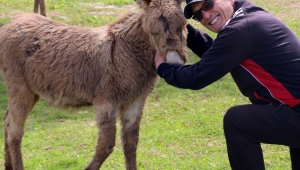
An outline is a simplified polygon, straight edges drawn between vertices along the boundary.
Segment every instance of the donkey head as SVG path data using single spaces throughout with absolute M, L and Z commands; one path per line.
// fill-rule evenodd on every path
M 140 7 L 145 10 L 145 15 L 143 19 L 142 25 L 144 30 L 150 37 L 151 44 L 153 45 L 153 48 L 157 48 L 162 56 L 165 57 L 167 63 L 176 64 L 184 64 L 187 59 L 186 43 L 187 33 L 187 28 L 186 30 L 187 21 L 184 16 L 183 11 L 181 7 L 182 0 L 135 0 Z

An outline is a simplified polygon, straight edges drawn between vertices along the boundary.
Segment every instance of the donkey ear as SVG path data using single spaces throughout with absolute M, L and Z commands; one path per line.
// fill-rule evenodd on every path
M 180 3 L 185 2 L 185 0 L 177 0 L 178 4 L 182 4 Z
M 135 0 L 135 1 L 139 6 L 140 8 L 146 10 L 148 8 L 151 1 L 152 0 Z

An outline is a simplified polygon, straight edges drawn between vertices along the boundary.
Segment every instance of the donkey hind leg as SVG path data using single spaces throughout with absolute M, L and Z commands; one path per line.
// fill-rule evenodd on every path
M 40 0 L 40 11 L 41 15 L 46 16 L 46 9 L 44 0 Z
M 113 151 L 114 145 L 115 147 L 116 126 L 116 121 L 119 110 L 119 106 L 115 104 L 111 103 L 107 103 L 100 105 L 96 106 L 96 121 L 98 128 L 98 139 L 96 148 L 96 152 L 93 159 L 90 164 L 86 167 L 86 170 L 98 170 L 106 159 Z
M 34 13 L 38 13 L 39 0 L 35 0 L 34 3 Z
M 20 170 L 24 169 L 22 160 L 21 147 L 21 141 L 24 133 L 24 129 L 25 121 L 27 117 L 32 109 L 35 103 L 38 101 L 39 97 L 32 94 L 32 92 L 23 87 L 19 87 L 13 94 L 10 94 L 10 90 L 8 90 L 8 99 L 9 97 L 8 109 L 6 112 L 4 119 L 5 142 L 5 170 L 15 169 Z
M 124 153 L 125 157 L 126 165 L 126 169 L 129 170 L 135 170 L 137 169 L 136 160 L 136 155 L 137 147 L 139 139 L 139 131 L 140 123 L 142 115 L 142 111 L 144 106 L 145 100 L 145 98 L 139 98 L 139 99 L 128 105 L 124 107 L 122 107 L 121 112 L 121 121 L 122 127 L 121 134 Z

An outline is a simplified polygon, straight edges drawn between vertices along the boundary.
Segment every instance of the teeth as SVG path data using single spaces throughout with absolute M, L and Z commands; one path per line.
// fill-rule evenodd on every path
M 216 22 L 218 21 L 219 17 L 219 16 L 215 18 L 210 24 L 212 25 Z

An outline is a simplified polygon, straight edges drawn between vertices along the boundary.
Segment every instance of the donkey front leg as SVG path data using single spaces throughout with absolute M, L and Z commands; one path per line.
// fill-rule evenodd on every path
M 10 158 L 10 154 L 8 144 L 7 138 L 8 138 L 7 130 L 5 125 L 7 124 L 5 122 L 9 112 L 8 108 L 7 110 L 4 117 L 4 126 L 5 142 L 5 169 L 8 170 L 12 170 L 13 168 L 12 162 Z
M 9 104 L 9 108 L 6 112 L 4 119 L 5 143 L 5 170 L 24 170 L 22 159 L 21 148 L 21 143 L 24 132 L 24 127 L 26 119 L 32 109 L 34 105 L 38 100 L 38 96 L 36 96 L 29 90 L 25 87 L 18 87 L 18 89 L 8 89 Z
M 98 170 L 107 158 L 113 151 L 114 145 L 115 147 L 116 126 L 116 119 L 118 114 L 119 108 L 118 106 L 111 103 L 107 103 L 99 106 L 96 106 L 96 122 L 97 124 L 99 129 L 98 134 L 98 139 L 96 148 L 96 152 L 93 159 L 89 165 L 87 166 L 86 170 Z
M 139 99 L 135 101 L 129 105 L 122 107 L 121 114 L 121 119 L 122 129 L 121 131 L 123 148 L 126 162 L 126 169 L 129 170 L 135 170 L 137 169 L 136 160 L 136 155 L 137 147 L 139 139 L 139 131 L 140 123 L 142 115 L 142 111 L 144 106 L 145 100 L 145 98 L 139 98 Z

